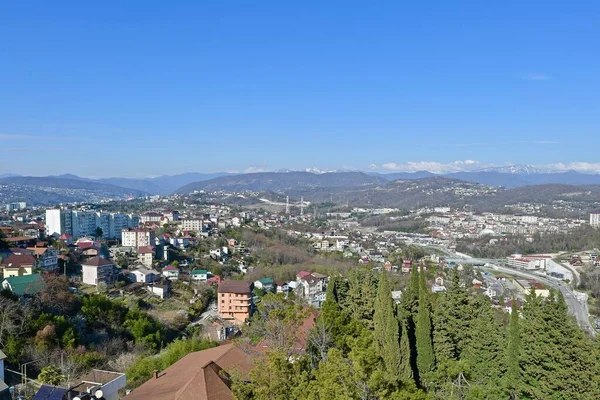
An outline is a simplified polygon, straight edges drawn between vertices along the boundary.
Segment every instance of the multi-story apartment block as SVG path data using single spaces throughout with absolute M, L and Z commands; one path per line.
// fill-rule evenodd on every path
M 96 230 L 98 226 L 96 223 L 96 213 L 87 211 L 81 212 L 73 211 L 72 224 L 72 235 L 75 237 L 80 237 L 90 235 L 95 235 Z
M 152 212 L 147 212 L 149 213 L 142 214 L 140 217 L 140 221 L 143 225 L 147 222 L 159 222 L 163 219 L 163 215 L 162 213 Z
M 111 238 L 118 238 L 122 233 L 123 229 L 131 228 L 135 228 L 139 226 L 140 219 L 138 215 L 127 214 L 113 213 L 111 218 L 110 223 L 109 229 Z
M 127 228 L 122 230 L 121 235 L 122 246 L 127 247 L 132 247 L 137 248 L 145 246 L 155 246 L 155 232 L 149 229 L 137 228 Z
M 241 324 L 245 322 L 250 317 L 252 298 L 252 284 L 244 281 L 228 280 L 223 280 L 218 287 L 218 309 L 220 317 L 224 319 L 233 321 L 234 323 Z
M 181 222 L 181 226 L 182 230 L 187 231 L 195 231 L 199 232 L 202 231 L 203 223 L 204 222 L 200 219 L 182 219 Z
M 596 211 L 595 211 L 590 214 L 590 225 L 596 227 L 600 226 L 600 210 Z
M 46 211 L 46 234 L 59 236 L 65 234 L 69 234 L 76 238 L 89 235 L 96 235 L 96 228 L 102 228 L 103 238 L 118 238 L 124 228 L 130 228 L 139 226 L 139 216 L 128 214 L 85 211 L 75 211 L 67 209 L 51 209 Z
M 26 208 L 26 202 L 14 202 L 6 205 L 6 209 L 8 212 L 21 210 Z
M 73 235 L 72 222 L 72 210 L 62 209 L 50 209 L 46 211 L 46 235 L 55 235 L 59 236 L 63 234 L 68 234 Z

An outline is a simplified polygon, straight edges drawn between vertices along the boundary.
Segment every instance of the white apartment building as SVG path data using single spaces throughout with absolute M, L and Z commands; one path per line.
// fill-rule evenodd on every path
M 21 210 L 26 208 L 26 202 L 14 202 L 6 205 L 6 210 L 10 212 L 11 211 L 16 211 Z
M 136 248 L 146 246 L 155 246 L 155 235 L 154 231 L 148 229 L 134 228 L 127 228 L 122 230 L 121 235 L 122 246 L 127 247 L 131 247 Z
M 140 217 L 140 221 L 141 223 L 152 222 L 159 222 L 163 219 L 163 215 L 162 213 L 152 212 L 147 212 L 149 213 L 142 214 Z
M 104 238 L 118 238 L 121 234 L 123 228 L 137 227 L 139 224 L 139 216 L 128 214 L 85 211 L 75 211 L 67 209 L 50 209 L 46 211 L 46 233 L 49 235 L 56 235 L 69 234 L 76 238 L 95 235 L 96 229 L 101 227 Z
M 182 219 L 181 222 L 181 226 L 182 230 L 187 231 L 201 231 L 203 223 L 201 219 Z
M 600 209 L 599 211 L 595 211 L 590 214 L 590 225 L 596 227 L 600 226 Z

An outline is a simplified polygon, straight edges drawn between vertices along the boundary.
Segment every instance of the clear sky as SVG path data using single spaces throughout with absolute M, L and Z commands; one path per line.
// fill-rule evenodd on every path
M 542 165 L 559 164 L 584 170 L 600 169 L 600 4 L 596 1 L 388 1 L 148 1 L 55 1 L 5 1 L 0 9 L 0 172 L 40 175 L 69 172 L 85 176 L 150 176 L 170 173 L 318 168 L 340 168 L 384 171 L 426 169 L 439 171 L 515 163 Z

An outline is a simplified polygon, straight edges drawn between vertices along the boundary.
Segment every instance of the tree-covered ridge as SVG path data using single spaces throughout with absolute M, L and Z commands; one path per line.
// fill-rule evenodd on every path
M 291 358 L 280 350 L 270 352 L 250 377 L 251 383 L 235 381 L 233 388 L 238 399 L 441 399 L 600 399 L 600 363 L 597 343 L 581 331 L 567 313 L 567 307 L 559 292 L 546 299 L 529 294 L 523 308 L 519 311 L 515 301 L 510 315 L 494 308 L 487 297 L 470 293 L 455 271 L 451 271 L 447 292 L 433 295 L 426 286 L 424 274 L 415 269 L 399 304 L 392 302 L 390 282 L 387 275 L 367 270 L 354 270 L 346 277 L 334 277 L 329 284 L 326 301 L 310 335 L 306 355 Z

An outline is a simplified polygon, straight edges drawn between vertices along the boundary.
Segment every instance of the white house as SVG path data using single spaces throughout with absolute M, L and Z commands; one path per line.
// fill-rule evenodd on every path
M 276 285 L 276 292 L 279 293 L 283 293 L 287 294 L 288 293 L 290 289 L 288 283 L 284 282 L 277 282 Z
M 175 267 L 176 266 L 169 265 L 163 269 L 162 274 L 165 277 L 171 279 L 178 279 L 179 277 L 180 272 L 179 268 Z
M 82 263 L 82 279 L 83 283 L 96 286 L 100 283 L 111 284 L 117 280 L 118 273 L 114 264 L 106 259 L 98 257 L 94 257 Z
M 144 268 L 141 268 L 131 271 L 129 275 L 131 280 L 138 283 L 147 283 L 145 284 L 152 283 L 156 279 L 159 274 L 157 271 Z
M 437 285 L 433 285 L 431 289 L 433 293 L 438 293 L 446 291 L 446 287 L 445 286 Z
M 207 270 L 204 270 L 196 269 L 191 272 L 191 280 L 195 282 L 205 282 L 208 278 L 209 274 Z
M 153 294 L 163 299 L 169 296 L 171 289 L 171 281 L 168 279 L 163 278 L 163 279 L 158 278 L 155 282 L 147 286 L 147 290 Z

